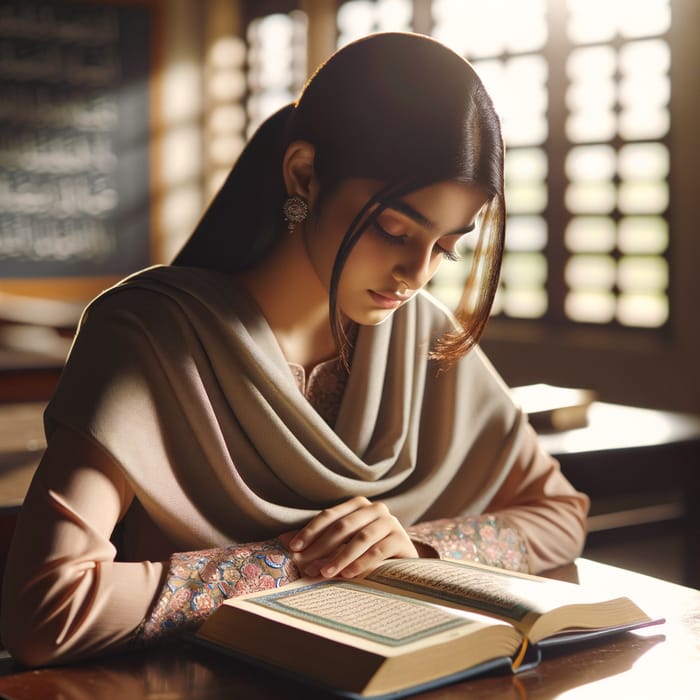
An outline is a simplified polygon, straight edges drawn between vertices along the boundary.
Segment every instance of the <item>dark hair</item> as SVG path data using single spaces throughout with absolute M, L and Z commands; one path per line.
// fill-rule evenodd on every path
M 443 336 L 432 355 L 438 359 L 453 360 L 463 355 L 477 342 L 486 323 L 497 287 L 503 249 L 505 218 L 503 171 L 503 146 L 499 118 L 480 80 L 467 60 L 427 36 L 404 33 L 378 33 L 353 42 L 332 55 L 308 81 L 296 104 L 287 106 L 265 121 L 250 141 L 193 234 L 173 262 L 234 272 L 252 267 L 271 248 L 284 229 L 280 208 L 287 194 L 282 177 L 282 160 L 288 144 L 297 140 L 309 141 L 315 148 L 314 170 L 319 182 L 321 200 L 326 197 L 345 179 L 352 177 L 380 180 L 385 186 L 365 204 L 346 233 L 338 251 L 332 275 L 329 301 L 334 335 L 339 343 L 344 336 L 336 306 L 338 281 L 347 257 L 358 239 L 384 208 L 414 190 L 447 180 L 478 185 L 488 196 L 470 273 L 456 315 L 462 328 Z

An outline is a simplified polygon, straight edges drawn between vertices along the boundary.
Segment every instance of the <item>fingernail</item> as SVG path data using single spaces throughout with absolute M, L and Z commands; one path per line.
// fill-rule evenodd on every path
M 336 572 L 336 568 L 333 566 L 329 566 L 321 569 L 321 574 L 325 577 L 332 577 Z
M 299 551 L 304 548 L 304 544 L 303 540 L 299 539 L 295 539 L 290 542 L 290 548 L 294 551 Z

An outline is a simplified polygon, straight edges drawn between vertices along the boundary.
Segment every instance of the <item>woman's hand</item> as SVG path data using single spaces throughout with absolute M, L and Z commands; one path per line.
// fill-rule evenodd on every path
M 325 577 L 341 576 L 345 578 L 352 578 L 372 569 L 385 559 L 398 557 L 417 558 L 419 553 L 401 524 L 384 503 L 371 501 L 363 497 L 356 497 L 338 505 L 324 510 L 296 533 L 286 533 L 279 539 L 292 551 L 295 564 L 307 575 L 321 575 Z

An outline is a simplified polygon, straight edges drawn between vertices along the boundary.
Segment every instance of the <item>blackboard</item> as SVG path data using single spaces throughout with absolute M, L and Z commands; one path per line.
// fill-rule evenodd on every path
M 7 280 L 54 278 L 117 278 L 151 263 L 150 195 L 151 161 L 149 154 L 152 127 L 149 79 L 152 69 L 152 4 L 133 2 L 95 2 L 35 0 L 0 0 L 0 278 Z

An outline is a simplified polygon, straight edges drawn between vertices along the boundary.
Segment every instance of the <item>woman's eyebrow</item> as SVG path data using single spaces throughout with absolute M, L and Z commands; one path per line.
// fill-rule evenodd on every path
M 387 209 L 393 209 L 406 216 L 421 226 L 433 230 L 437 227 L 436 223 L 429 219 L 410 205 L 398 199 L 398 201 L 394 201 L 387 205 Z M 461 235 L 474 230 L 476 224 L 472 223 L 443 235 Z

